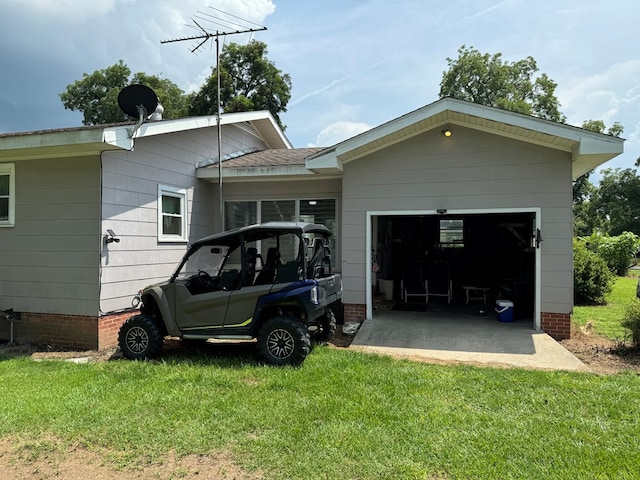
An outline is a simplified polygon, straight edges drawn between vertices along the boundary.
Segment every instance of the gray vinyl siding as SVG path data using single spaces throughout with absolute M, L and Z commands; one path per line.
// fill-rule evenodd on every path
M 572 308 L 572 191 L 570 154 L 484 133 L 476 130 L 456 126 L 454 136 L 447 139 L 438 131 L 428 132 L 345 165 L 343 180 L 343 230 L 342 234 L 344 291 L 343 299 L 345 303 L 362 304 L 366 302 L 365 289 L 365 271 L 366 259 L 364 250 L 366 211 L 417 210 L 481 210 L 507 208 L 540 208 L 542 221 L 541 312 L 570 313 Z
M 106 233 L 106 229 L 112 229 L 120 239 L 119 243 L 102 244 L 102 286 L 100 298 L 101 312 L 106 313 L 129 307 L 136 292 L 147 285 L 166 280 L 173 272 L 186 250 L 187 242 L 166 243 L 158 241 L 157 209 L 158 185 L 187 189 L 187 236 L 189 242 L 218 231 L 213 215 L 219 210 L 216 185 L 196 178 L 196 164 L 217 158 L 217 129 L 212 128 L 160 135 L 136 140 L 133 151 L 111 152 L 103 154 L 102 233 Z M 223 155 L 255 148 L 265 149 L 264 142 L 236 125 L 230 125 L 223 128 Z
M 16 210 L 15 227 L 0 228 L 0 310 L 11 308 L 21 312 L 84 315 L 98 315 L 99 267 L 97 260 L 99 249 L 98 235 L 100 226 L 100 158 L 77 157 L 65 159 L 46 159 L 15 162 Z

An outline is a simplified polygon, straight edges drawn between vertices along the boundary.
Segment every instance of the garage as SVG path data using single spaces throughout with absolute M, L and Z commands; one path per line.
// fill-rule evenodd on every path
M 539 291 L 537 287 L 539 276 L 538 254 L 542 238 L 539 226 L 539 212 L 534 208 L 526 210 L 461 211 L 405 211 L 369 212 L 368 230 L 371 240 L 370 277 L 372 292 L 367 302 L 367 310 L 372 313 L 375 302 L 383 301 L 395 310 L 426 311 L 436 306 L 441 313 L 443 308 L 458 309 L 462 306 L 478 309 L 487 304 L 492 309 L 498 299 L 506 306 L 511 302 L 513 319 L 529 323 L 538 330 Z
M 226 174 L 227 185 L 234 185 L 233 201 L 251 198 L 284 200 L 309 198 L 309 186 L 314 186 L 314 198 L 335 198 L 335 269 L 342 274 L 344 320 L 360 322 L 373 319 L 381 289 L 396 308 L 426 309 L 426 319 L 437 308 L 473 312 L 473 308 L 487 303 L 491 314 L 497 299 L 514 304 L 510 311 L 517 321 L 510 326 L 531 326 L 561 340 L 570 336 L 573 304 L 572 180 L 621 153 L 622 139 L 525 115 L 445 97 L 328 148 L 312 152 L 304 160 L 304 166 L 296 163 L 294 156 L 266 155 L 276 163 L 255 165 Z M 455 322 L 456 315 L 450 315 L 448 321 Z

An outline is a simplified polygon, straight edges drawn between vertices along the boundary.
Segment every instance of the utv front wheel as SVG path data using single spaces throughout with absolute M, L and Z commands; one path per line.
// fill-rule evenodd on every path
M 290 317 L 278 317 L 268 320 L 260 330 L 257 339 L 257 345 L 260 355 L 269 363 L 277 365 L 296 365 L 302 363 L 310 351 L 310 336 L 305 326 L 297 319 Z
M 123 355 L 127 358 L 132 359 L 139 359 L 152 358 L 158 355 L 162 349 L 164 338 L 156 321 L 149 316 L 143 314 L 131 317 L 121 326 L 118 337 L 119 345 Z

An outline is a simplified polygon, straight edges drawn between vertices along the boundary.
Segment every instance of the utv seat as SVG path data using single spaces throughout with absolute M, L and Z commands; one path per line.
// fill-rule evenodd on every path
M 257 261 L 259 258 L 262 264 L 262 258 L 257 252 L 257 248 L 253 247 L 249 247 L 246 251 L 244 266 L 244 270 L 243 275 L 244 275 L 243 286 L 250 286 L 254 284 L 254 280 L 256 276 Z
M 280 252 L 274 247 L 270 247 L 267 252 L 267 258 L 263 268 L 259 273 L 255 281 L 254 285 L 265 285 L 274 283 L 275 281 L 277 269 L 281 264 L 280 256 Z

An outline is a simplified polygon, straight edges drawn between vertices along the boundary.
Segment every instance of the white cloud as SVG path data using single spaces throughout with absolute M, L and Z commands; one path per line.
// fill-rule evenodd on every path
M 565 80 L 559 90 L 558 97 L 569 118 L 570 123 L 580 125 L 584 120 L 593 119 L 599 119 L 609 123 L 621 120 L 616 117 L 633 105 L 635 111 L 640 104 L 640 60 L 631 60 L 611 65 L 605 70 L 589 76 L 582 76 Z
M 339 121 L 329 125 L 320 132 L 316 138 L 315 143 L 309 145 L 310 147 L 317 146 L 325 147 L 334 145 L 354 136 L 369 130 L 373 127 L 369 124 L 358 122 L 353 122 Z
M 113 9 L 119 3 L 127 3 L 127 0 L 91 0 L 90 2 L 85 0 L 59 0 L 55 1 L 47 0 L 4 0 L 9 4 L 14 4 L 24 11 L 32 11 L 35 15 L 59 17 L 63 17 L 67 20 L 84 20 L 101 16 Z

